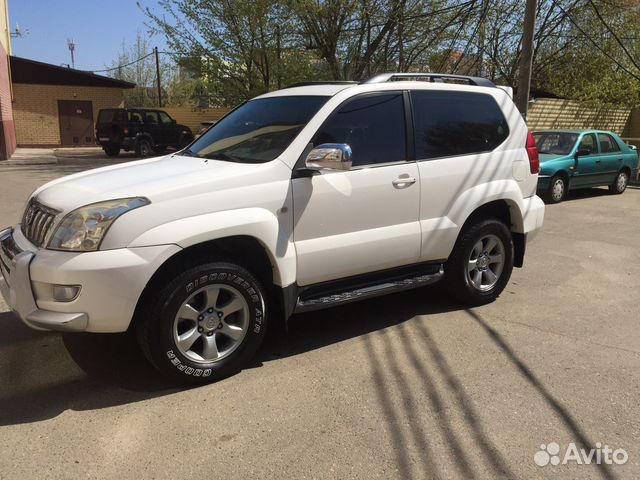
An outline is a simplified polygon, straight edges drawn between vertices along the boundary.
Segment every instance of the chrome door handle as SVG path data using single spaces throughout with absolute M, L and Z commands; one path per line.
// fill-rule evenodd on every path
M 415 183 L 416 182 L 416 178 L 408 176 L 401 176 L 396 179 L 392 181 L 392 183 L 395 187 L 402 188 L 407 187 Z

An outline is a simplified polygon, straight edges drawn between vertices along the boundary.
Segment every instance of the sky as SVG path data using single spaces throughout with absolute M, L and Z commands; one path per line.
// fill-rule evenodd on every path
M 12 32 L 18 23 L 21 30 L 29 32 L 26 36 L 12 38 L 12 55 L 58 65 L 71 63 L 67 39 L 73 39 L 75 43 L 75 68 L 85 70 L 99 70 L 111 65 L 117 58 L 123 42 L 130 44 L 134 42 L 138 30 L 147 36 L 146 17 L 133 0 L 8 0 L 9 16 Z M 151 37 L 151 46 L 158 46 L 160 50 L 165 49 L 165 42 L 162 37 Z M 158 9 L 156 0 L 138 0 L 141 5 Z

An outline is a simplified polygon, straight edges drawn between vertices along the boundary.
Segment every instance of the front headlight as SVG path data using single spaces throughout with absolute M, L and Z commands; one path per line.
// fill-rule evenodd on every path
M 101 242 L 112 223 L 121 215 L 132 210 L 149 204 L 150 200 L 141 197 L 105 201 L 92 204 L 74 210 L 65 217 L 57 227 L 48 244 L 48 248 L 52 249 L 84 252 L 98 250 Z

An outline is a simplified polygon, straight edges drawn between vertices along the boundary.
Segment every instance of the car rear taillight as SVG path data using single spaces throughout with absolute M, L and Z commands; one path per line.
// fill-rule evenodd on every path
M 125 136 L 129 134 L 129 132 L 128 128 L 124 128 L 123 131 Z M 535 143 L 534 141 L 534 145 L 535 147 Z
M 539 153 L 537 147 L 535 139 L 532 133 L 529 131 L 527 138 L 526 146 L 527 154 L 529 159 L 530 167 L 530 172 L 533 174 L 538 174 L 540 169 Z

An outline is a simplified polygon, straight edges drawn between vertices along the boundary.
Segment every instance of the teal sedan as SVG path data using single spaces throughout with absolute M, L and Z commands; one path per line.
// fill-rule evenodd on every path
M 624 192 L 631 178 L 636 178 L 638 173 L 638 154 L 635 147 L 627 145 L 615 134 L 611 132 L 591 130 L 585 131 L 564 131 L 555 130 L 534 132 L 540 159 L 540 171 L 538 183 L 538 194 L 549 203 L 559 203 L 564 199 L 569 189 L 576 189 L 600 186 L 608 186 L 611 193 L 620 194 Z

